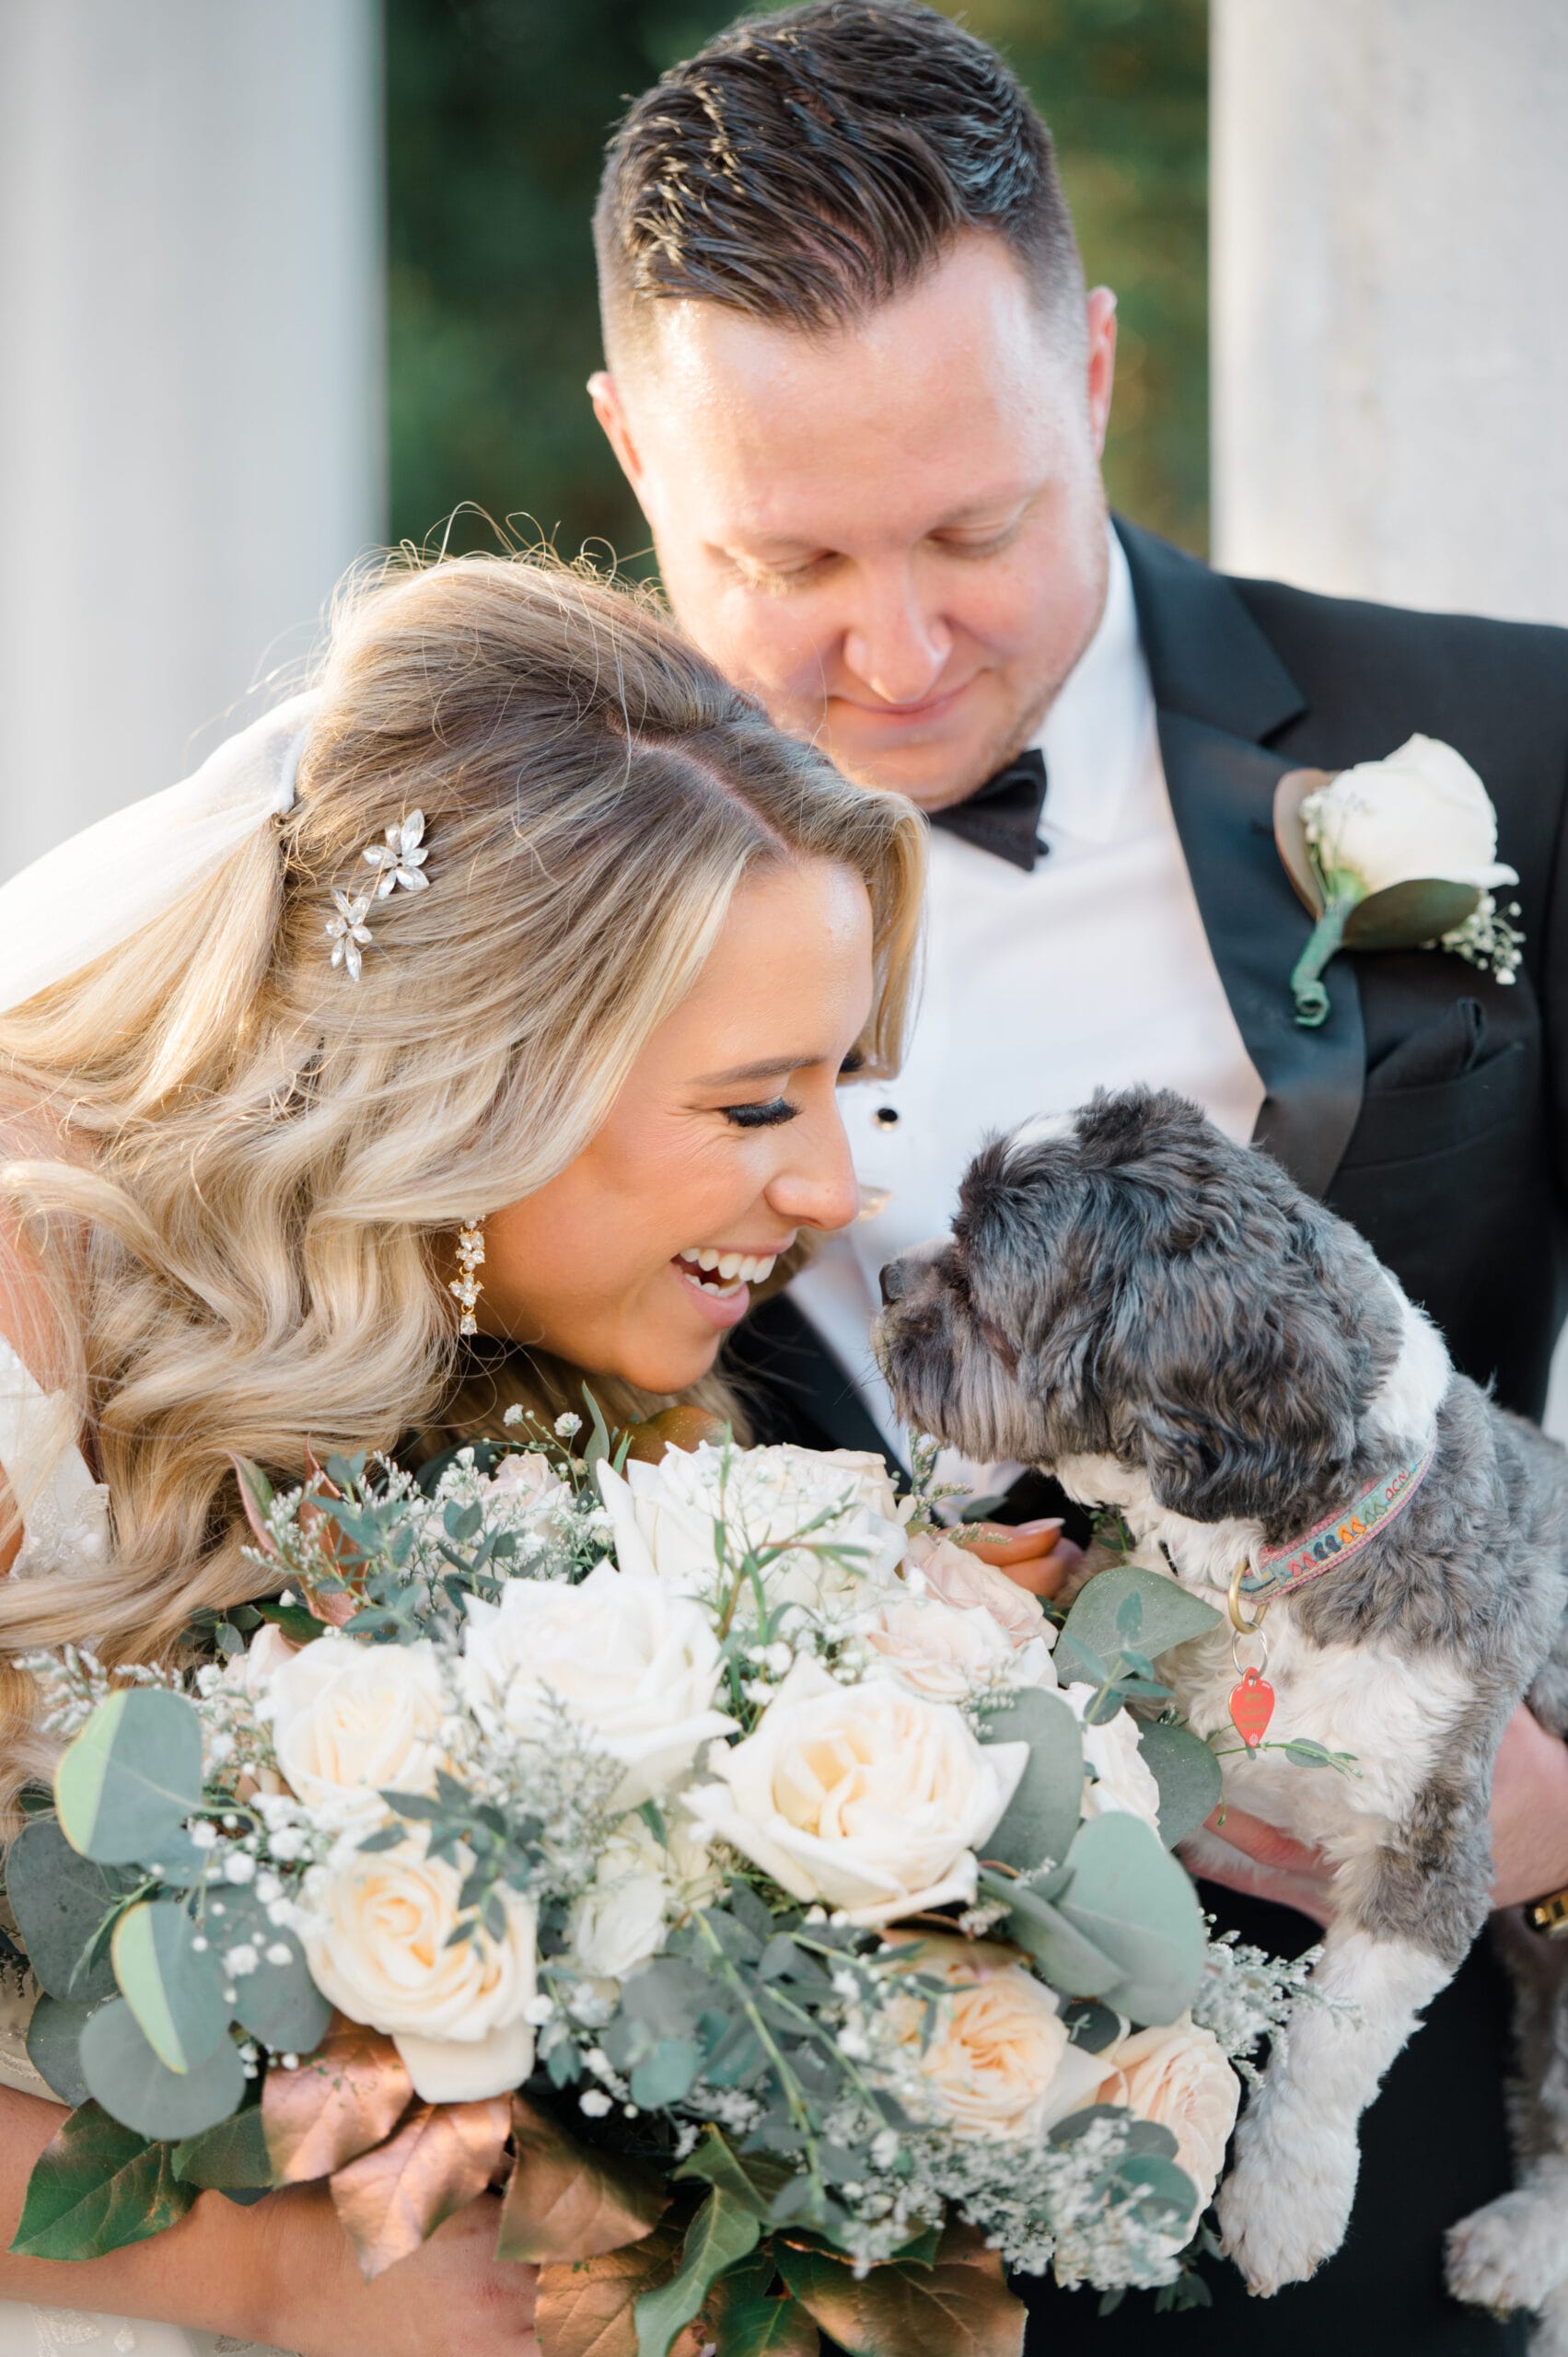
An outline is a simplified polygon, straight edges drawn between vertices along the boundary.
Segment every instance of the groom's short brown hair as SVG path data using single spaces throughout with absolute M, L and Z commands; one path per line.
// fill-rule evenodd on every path
M 1016 79 L 994 50 L 935 9 L 908 0 L 810 0 L 810 5 L 741 20 L 633 102 L 610 145 L 594 221 L 607 353 L 615 366 L 652 303 L 673 296 L 709 301 L 809 331 L 842 325 L 911 284 L 963 229 L 990 230 L 1008 245 L 1044 307 L 1069 301 L 1075 323 L 1084 281 L 1049 132 Z

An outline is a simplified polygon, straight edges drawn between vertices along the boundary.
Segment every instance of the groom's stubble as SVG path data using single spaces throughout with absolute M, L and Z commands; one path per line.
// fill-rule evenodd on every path
M 983 230 L 964 230 L 912 284 L 840 327 L 812 331 L 705 300 L 649 303 L 640 335 L 592 385 L 596 408 L 648 518 L 666 589 L 683 627 L 789 733 L 819 741 L 845 772 L 935 808 L 964 798 L 1029 739 L 1092 635 L 1104 604 L 1108 560 L 1105 495 L 1098 469 L 1115 362 L 1115 300 L 1095 289 L 1081 312 L 1041 303 L 1003 241 Z

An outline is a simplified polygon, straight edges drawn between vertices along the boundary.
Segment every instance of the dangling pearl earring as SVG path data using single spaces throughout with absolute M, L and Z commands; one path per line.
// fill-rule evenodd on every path
M 479 1331 L 474 1312 L 482 1289 L 482 1281 L 477 1272 L 486 1259 L 482 1222 L 470 1219 L 463 1222 L 459 1230 L 457 1250 L 459 1276 L 448 1282 L 447 1289 L 460 1304 L 462 1312 L 459 1330 L 460 1336 L 474 1336 Z

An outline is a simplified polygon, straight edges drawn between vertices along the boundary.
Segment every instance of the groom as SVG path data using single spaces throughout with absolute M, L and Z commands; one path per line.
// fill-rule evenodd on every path
M 736 27 L 634 103 L 611 145 L 595 224 L 608 367 L 591 385 L 597 411 L 650 521 L 668 596 L 692 635 L 787 728 L 820 740 L 848 773 L 912 795 L 933 817 L 931 934 L 923 1016 L 900 1081 L 846 1092 L 846 1114 L 868 1201 L 887 1200 L 752 1322 L 748 1364 L 768 1387 L 775 1437 L 896 1448 L 898 1429 L 866 1348 L 880 1263 L 948 1223 L 958 1176 L 982 1132 L 1136 1080 L 1179 1086 L 1237 1138 L 1255 1137 L 1359 1228 L 1445 1329 L 1458 1364 L 1524 1413 L 1539 1414 L 1562 1307 L 1562 1170 L 1568 1166 L 1568 924 L 1555 917 L 1568 771 L 1568 642 L 1561 633 L 1353 605 L 1224 577 L 1106 511 L 1098 463 L 1112 390 L 1115 298 L 1086 288 L 1046 131 L 1005 66 L 979 41 L 925 7 L 829 0 Z M 1213 2312 L 1145 2325 L 1140 2303 L 1097 2321 L 1092 2304 L 1031 2290 L 1039 2347 L 1116 2349 L 1152 2330 L 1184 2349 L 1455 2352 L 1523 2347 L 1517 2329 L 1456 2308 L 1440 2290 L 1442 2229 L 1506 2185 L 1500 2096 L 1507 2055 L 1498 1985 L 1478 1955 L 1401 2059 L 1366 2123 L 1362 2187 L 1347 2247 L 1316 2280 L 1258 2309 L 1218 2270 Z M 1335 960 L 1324 1028 L 1295 1027 L 1287 980 L 1309 928 L 1273 849 L 1271 804 L 1283 772 L 1377 759 L 1418 731 L 1453 743 L 1478 769 L 1500 813 L 1500 856 L 1519 871 L 1526 965 L 1510 989 L 1448 955 L 1394 951 Z M 1536 1730 L 1497 1833 L 1518 1898 L 1568 1884 L 1568 1766 Z M 1272 1946 L 1300 1945 L 1298 1919 L 1225 1898 L 1225 1918 Z M 977 1469 L 982 1487 L 1013 1482 L 1006 1467 Z M 1040 1505 L 1025 1480 L 1009 1511 Z

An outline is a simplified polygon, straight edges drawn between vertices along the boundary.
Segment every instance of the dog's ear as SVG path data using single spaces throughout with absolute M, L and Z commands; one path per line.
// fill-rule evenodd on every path
M 1376 1383 L 1376 1266 L 1364 1246 L 1318 1208 L 1305 1205 L 1287 1250 L 1257 1256 L 1201 1250 L 1166 1265 L 1132 1324 L 1123 1299 L 1115 1346 L 1127 1378 L 1121 1393 L 1130 1419 L 1118 1453 L 1142 1457 L 1156 1497 L 1168 1510 L 1200 1522 L 1260 1516 L 1283 1537 L 1346 1479 L 1355 1455 L 1360 1414 Z

